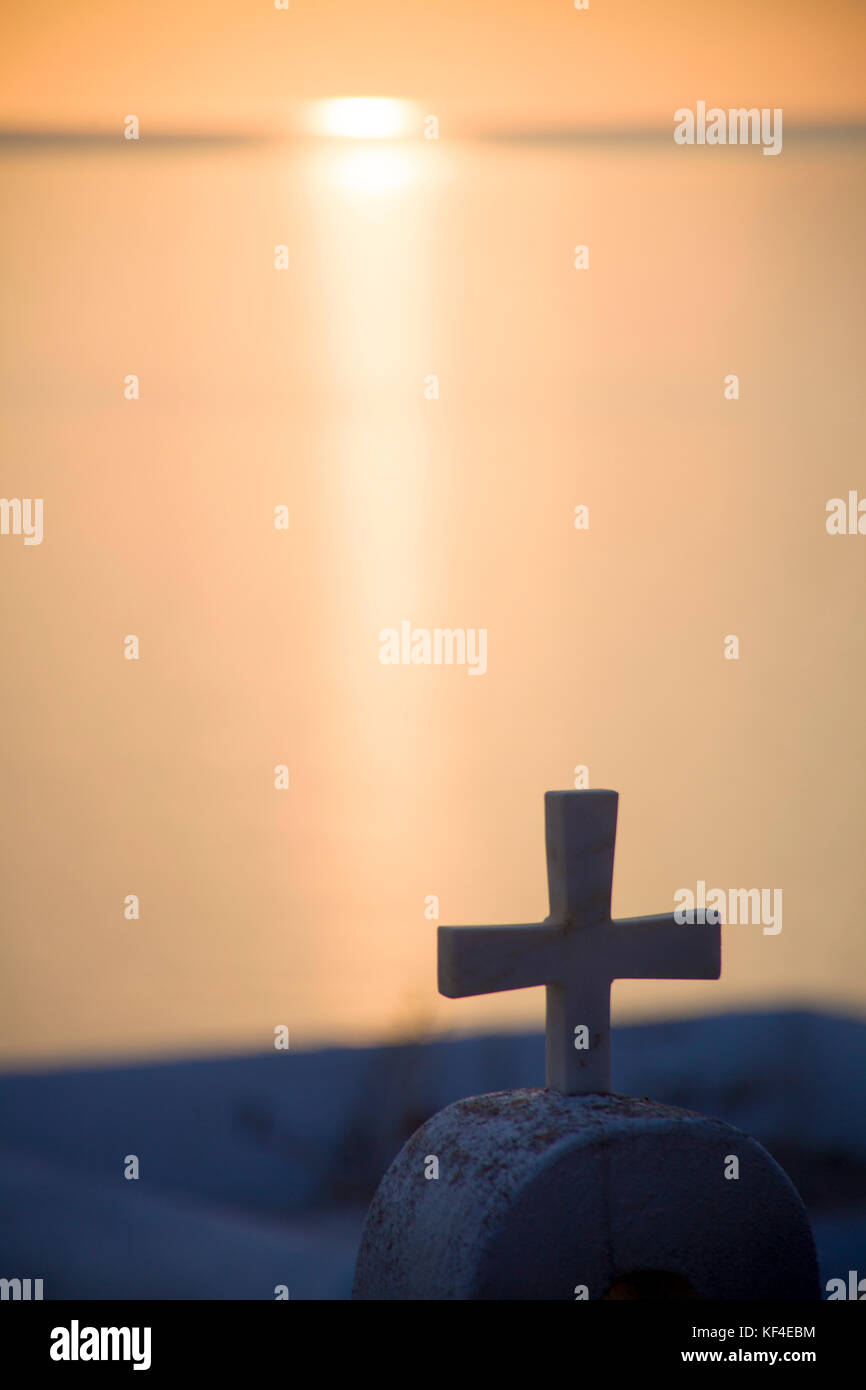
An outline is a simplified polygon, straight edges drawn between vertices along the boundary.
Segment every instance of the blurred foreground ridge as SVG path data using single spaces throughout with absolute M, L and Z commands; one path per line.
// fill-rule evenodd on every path
M 384 1047 L 223 1058 L 49 1073 L 9 1074 L 0 1079 L 0 1274 L 44 1278 L 45 1298 L 273 1298 L 275 1285 L 287 1284 L 291 1298 L 347 1298 L 365 1206 L 395 1153 L 422 1121 L 458 1098 L 538 1083 L 544 1052 L 543 1036 L 482 1036 Z M 613 1089 L 713 1115 L 754 1135 L 787 1170 L 807 1205 L 818 1245 L 823 1281 L 866 1263 L 866 1023 L 805 1012 L 729 1015 L 613 1029 Z M 124 1180 L 124 1159 L 136 1154 L 141 1178 Z

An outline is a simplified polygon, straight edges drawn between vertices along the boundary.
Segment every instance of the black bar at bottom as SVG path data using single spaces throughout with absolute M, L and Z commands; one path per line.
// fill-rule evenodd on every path
M 335 1373 L 336 1356 L 343 1350 L 352 1376 L 421 1379 L 428 1384 L 439 1356 L 450 1380 L 482 1367 L 487 1375 L 503 1360 L 513 1382 L 518 1369 L 511 1358 L 528 1358 L 537 1375 L 548 1375 L 554 1345 L 526 1340 L 529 1333 L 550 1332 L 566 1365 L 608 1371 L 666 1371 L 674 1366 L 807 1366 L 826 1374 L 857 1364 L 866 1328 L 862 1312 L 841 1302 L 795 1303 L 575 1302 L 566 1313 L 538 1304 L 502 1305 L 287 1302 L 4 1302 L 0 1307 L 0 1369 L 15 1368 L 19 1378 L 35 1373 L 96 1375 L 107 1366 L 115 1376 L 139 1371 L 155 1380 L 184 1373 L 220 1376 L 273 1367 L 302 1380 Z

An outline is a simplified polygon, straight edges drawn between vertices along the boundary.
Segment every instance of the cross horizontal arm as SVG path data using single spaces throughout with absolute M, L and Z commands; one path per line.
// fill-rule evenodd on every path
M 673 914 L 660 914 L 651 916 L 612 921 L 606 936 L 606 961 L 610 978 L 677 979 L 719 979 L 721 971 L 721 936 L 719 924 L 678 924 Z
M 438 992 L 450 998 L 455 998 L 543 985 L 556 978 L 561 969 L 563 932 L 561 927 L 543 923 L 501 926 L 463 927 L 439 926 L 438 931 Z

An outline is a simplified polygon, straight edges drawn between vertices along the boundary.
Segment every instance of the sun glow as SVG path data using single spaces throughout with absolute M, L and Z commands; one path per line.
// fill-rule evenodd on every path
M 330 175 L 335 184 L 345 192 L 354 193 L 393 193 L 403 189 L 413 181 L 415 169 L 412 159 L 403 149 L 379 148 L 360 148 L 349 151 L 341 151 L 330 166 Z
M 394 98 L 357 97 L 324 100 L 314 103 L 310 112 L 309 127 L 317 135 L 364 140 L 395 139 L 409 134 L 417 118 L 413 104 Z

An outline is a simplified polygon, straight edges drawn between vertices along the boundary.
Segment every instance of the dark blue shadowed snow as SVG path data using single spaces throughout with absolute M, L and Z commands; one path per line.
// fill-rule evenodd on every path
M 346 1298 L 365 1206 L 383 1172 L 408 1135 L 435 1110 L 466 1095 L 543 1083 L 544 1045 L 540 1035 L 515 1035 L 448 1040 L 366 1049 L 347 1048 L 0 1077 L 0 1276 L 45 1279 L 45 1298 L 273 1298 L 276 1285 L 287 1285 L 291 1299 Z M 728 1016 L 618 1028 L 613 1033 L 614 1089 L 712 1114 L 754 1135 L 791 1174 L 812 1215 L 824 1280 L 858 1269 L 866 1277 L 866 1025 L 851 1020 L 795 1012 Z M 122 1176 L 128 1154 L 139 1159 L 138 1181 Z

